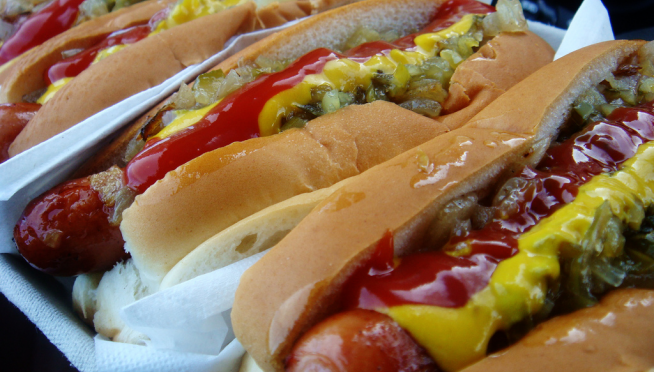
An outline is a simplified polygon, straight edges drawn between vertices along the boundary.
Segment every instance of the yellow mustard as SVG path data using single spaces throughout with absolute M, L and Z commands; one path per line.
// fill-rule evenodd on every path
M 469 14 L 453 25 L 439 32 L 420 35 L 414 40 L 418 48 L 414 51 L 392 50 L 389 56 L 381 55 L 374 56 L 363 64 L 355 62 L 346 58 L 330 61 L 324 66 L 322 73 L 306 76 L 303 82 L 292 88 L 275 96 L 265 104 L 259 116 L 260 135 L 265 136 L 279 133 L 282 119 L 294 105 L 307 105 L 311 100 L 310 88 L 321 85 L 327 85 L 334 89 L 342 91 L 353 91 L 358 87 L 366 89 L 371 85 L 374 74 L 379 71 L 385 74 L 392 74 L 398 86 L 402 86 L 411 78 L 405 64 L 417 65 L 434 56 L 438 49 L 434 40 L 442 40 L 450 37 L 463 35 L 469 31 L 473 24 L 475 15 Z
M 548 282 L 557 278 L 560 272 L 559 254 L 568 247 L 583 245 L 598 210 L 607 202 L 612 214 L 632 229 L 638 229 L 644 217 L 644 210 L 654 201 L 654 142 L 640 146 L 636 155 L 624 163 L 621 169 L 611 175 L 605 174 L 594 177 L 579 189 L 576 199 L 571 203 L 563 207 L 521 236 L 518 241 L 519 253 L 500 263 L 491 278 L 489 286 L 475 295 L 462 308 L 444 308 L 422 305 L 405 305 L 378 310 L 389 315 L 411 334 L 430 354 L 445 371 L 456 371 L 484 357 L 490 337 L 498 330 L 506 329 L 527 316 L 540 310 L 546 297 Z
M 173 121 L 176 125 L 169 125 L 165 127 L 158 133 L 153 137 L 160 138 L 165 138 L 169 136 L 178 131 L 179 131 L 179 127 L 187 127 L 196 123 L 202 119 L 217 103 L 217 102 L 197 110 L 178 110 L 174 111 L 175 117 Z
M 49 85 L 46 91 L 36 102 L 40 104 L 44 104 L 48 101 L 62 88 L 74 78 L 63 78 Z
M 344 58 L 331 61 L 324 66 L 322 73 L 318 74 L 307 75 L 301 83 L 276 95 L 265 104 L 258 118 L 261 137 L 279 133 L 281 125 L 282 118 L 290 113 L 296 105 L 307 105 L 311 100 L 311 88 L 323 85 L 327 85 L 334 89 L 342 91 L 354 91 L 357 86 L 366 89 L 370 86 L 374 73 L 380 71 L 386 74 L 392 74 L 397 86 L 403 85 L 411 78 L 405 64 L 419 65 L 427 59 L 433 57 L 437 51 L 436 40 L 441 40 L 450 37 L 463 35 L 469 31 L 473 24 L 475 15 L 470 14 L 463 17 L 460 21 L 445 29 L 434 33 L 423 34 L 415 39 L 417 47 L 415 51 L 408 51 L 392 50 L 388 56 L 374 56 L 363 64 Z M 190 114 L 185 112 L 183 120 L 181 115 L 167 126 L 165 135 L 160 133 L 156 136 L 162 138 L 186 128 L 195 122 L 189 120 Z
M 167 18 L 161 21 L 150 35 L 156 34 L 174 27 L 205 16 L 217 13 L 229 7 L 235 6 L 242 2 L 242 0 L 226 0 L 222 1 L 218 0 L 181 0 L 174 7 Z

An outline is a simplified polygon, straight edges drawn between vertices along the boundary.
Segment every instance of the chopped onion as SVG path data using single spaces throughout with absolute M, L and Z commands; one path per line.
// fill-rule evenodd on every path
M 346 42 L 344 46 L 343 45 L 343 50 L 348 50 L 365 43 L 380 40 L 381 38 L 380 34 L 376 31 L 369 28 L 361 27 L 354 32 Z
M 79 11 L 77 21 L 76 23 L 80 23 L 85 20 L 92 19 L 109 13 L 109 9 L 105 0 L 84 0 L 79 7 Z
M 425 116 L 432 118 L 436 118 L 440 113 L 442 106 L 436 101 L 426 98 L 417 98 L 407 101 L 401 103 L 400 106 L 404 108 Z
M 519 209 L 519 205 L 522 195 L 526 194 L 528 190 L 535 187 L 535 182 L 532 180 L 529 181 L 519 177 L 514 177 L 505 182 L 505 183 L 496 195 L 493 201 L 493 205 L 496 206 L 499 214 L 499 218 L 507 218 L 516 213 Z
M 164 127 L 168 126 L 171 122 L 175 120 L 176 116 L 175 112 L 173 111 L 167 111 L 163 114 L 162 118 L 162 122 L 163 126 Z
M 187 85 L 182 83 L 179 90 L 173 98 L 173 102 L 177 110 L 178 109 L 190 109 L 194 107 L 195 103 L 195 96 L 193 93 L 191 88 Z
M 446 49 L 441 51 L 440 56 L 447 61 L 452 69 L 455 69 L 464 59 L 459 53 L 453 50 Z
M 483 27 L 487 36 L 495 36 L 502 32 L 517 32 L 529 30 L 524 16 L 521 4 L 518 0 L 499 0 L 496 6 L 496 12 L 490 14 L 485 17 L 483 21 Z
M 64 59 L 71 57 L 85 50 L 81 48 L 77 49 L 73 49 L 62 51 L 61 54 Z
M 126 187 L 123 172 L 120 168 L 114 165 L 106 171 L 90 176 L 91 187 L 98 192 L 103 203 L 109 207 L 114 207 L 114 212 L 109 221 L 113 226 L 119 225 L 122 220 L 122 212 L 131 205 L 136 195 L 134 191 Z
M 322 108 L 325 113 L 329 113 L 334 112 L 340 108 L 341 106 L 339 98 L 339 91 L 333 90 L 328 92 L 323 96 L 322 103 Z
M 478 198 L 476 194 L 467 194 L 452 200 L 439 212 L 429 228 L 430 244 L 436 248 L 441 246 L 449 240 L 453 236 L 460 236 L 457 234 L 463 234 L 471 229 L 472 225 L 470 220 L 475 213 L 478 207 Z M 444 247 L 448 252 L 457 253 L 463 253 L 469 247 L 463 246 L 450 246 Z M 418 153 L 417 161 L 423 162 L 426 160 L 421 160 L 422 154 Z

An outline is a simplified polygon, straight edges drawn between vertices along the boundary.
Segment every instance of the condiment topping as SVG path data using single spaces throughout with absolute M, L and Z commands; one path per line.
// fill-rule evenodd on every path
M 264 75 L 218 102 L 201 116 L 191 114 L 194 120 L 189 120 L 189 114 L 186 110 L 181 120 L 171 123 L 165 130 L 167 137 L 157 136 L 147 142 L 143 151 L 130 161 L 126 171 L 130 187 L 141 192 L 175 168 L 204 153 L 237 141 L 278 133 L 284 120 L 295 113 L 298 107 L 304 107 L 313 100 L 317 88 L 324 87 L 332 92 L 322 92 L 322 102 L 334 110 L 341 106 L 341 96 L 348 92 L 353 96 L 360 94 L 366 102 L 366 88 L 373 88 L 375 74 L 383 75 L 389 84 L 402 85 L 404 90 L 412 76 L 404 63 L 418 65 L 438 52 L 435 41 L 458 35 L 463 35 L 472 28 L 474 20 L 471 12 L 488 13 L 494 8 L 469 0 L 452 0 L 444 5 L 445 12 L 443 16 L 439 15 L 426 29 L 414 35 L 420 48 L 415 48 L 414 42 L 400 41 L 401 49 L 397 45 L 376 41 L 353 49 L 357 61 L 350 60 L 335 52 L 320 48 L 305 55 L 282 71 L 268 75 Z M 392 45 L 393 49 L 380 55 L 376 55 L 380 49 Z M 428 50 L 424 50 L 419 39 L 424 36 Z M 442 91 L 442 83 L 435 83 Z M 474 41 L 475 46 L 479 46 L 479 40 Z
M 100 51 L 117 45 L 132 44 L 148 36 L 151 31 L 150 26 L 147 24 L 132 27 L 115 32 L 109 35 L 102 41 L 94 46 L 54 64 L 44 73 L 44 81 L 49 85 L 62 79 L 75 77 L 91 65 L 96 59 L 96 57 Z
M 44 74 L 44 80 L 48 85 L 47 91 L 39 98 L 38 103 L 44 104 L 57 92 L 71 80 L 91 65 L 119 51 L 128 45 L 150 36 L 195 19 L 221 11 L 230 6 L 239 4 L 240 0 L 182 0 L 171 10 L 165 9 L 153 15 L 147 24 L 132 27 L 114 32 L 98 44 L 59 62 L 49 68 Z
M 654 184 L 647 175 L 654 159 L 654 146 L 649 141 L 654 140 L 654 101 L 634 108 L 616 108 L 606 120 L 591 124 L 572 138 L 551 147 L 536 170 L 526 167 L 517 175 L 522 181 L 517 191 L 514 213 L 498 215 L 482 229 L 452 238 L 441 252 L 419 254 L 400 259 L 398 264 L 389 266 L 388 243 L 381 243 L 376 257 L 387 255 L 385 261 L 374 260 L 356 273 L 345 286 L 346 290 L 343 300 L 348 306 L 374 309 L 388 314 L 412 334 L 445 370 L 456 370 L 482 357 L 485 353 L 487 343 L 496 330 L 503 329 L 538 311 L 543 305 L 547 291 L 547 282 L 559 276 L 559 253 L 568 254 L 577 247 L 589 244 L 601 253 L 606 245 L 605 254 L 612 257 L 618 254 L 620 249 L 602 235 L 606 232 L 593 229 L 608 206 L 610 213 L 632 227 L 637 227 L 644 216 L 643 209 L 654 201 Z M 457 259 L 462 265 L 452 264 Z M 428 274 L 421 273 L 426 266 Z M 493 247 L 492 252 L 483 248 Z
M 0 64 L 6 63 L 23 53 L 72 27 L 77 18 L 79 11 L 79 6 L 84 0 L 56 0 L 45 7 L 38 12 L 34 14 L 20 26 L 16 33 L 7 40 L 0 48 Z
M 277 73 L 263 76 L 259 79 L 248 84 L 222 101 L 211 110 L 198 122 L 193 125 L 194 131 L 183 131 L 164 139 L 148 142 L 143 150 L 127 165 L 128 186 L 143 193 L 148 187 L 161 178 L 169 171 L 207 152 L 227 145 L 231 143 L 259 136 L 258 115 L 261 109 L 269 99 L 278 93 L 296 85 L 307 75 L 320 72 L 327 62 L 339 58 L 334 52 L 326 49 L 318 49 L 300 58 L 286 69 Z

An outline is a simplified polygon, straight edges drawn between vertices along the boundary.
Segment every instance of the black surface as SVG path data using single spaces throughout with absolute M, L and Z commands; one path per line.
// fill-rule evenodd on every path
M 43 334 L 26 316 L 0 293 L 0 335 L 0 360 L 3 366 L 1 370 L 10 372 L 31 371 L 75 372 L 79 371 L 71 365 L 67 359 Z
M 47 371 L 60 372 L 77 371 L 59 351 L 47 339 L 15 306 L 8 301 L 4 295 L 0 294 L 0 358 L 3 364 L 2 371 Z M 654 0 L 603 0 L 611 15 L 612 25 L 617 39 L 630 39 L 637 38 L 649 40 L 654 39 L 654 22 L 651 17 L 654 12 Z M 540 7 L 537 12 L 530 14 L 530 18 L 539 20 L 562 28 L 566 28 L 570 19 L 581 1 L 575 0 L 568 1 L 564 0 L 554 1 L 533 0 L 529 1 Z

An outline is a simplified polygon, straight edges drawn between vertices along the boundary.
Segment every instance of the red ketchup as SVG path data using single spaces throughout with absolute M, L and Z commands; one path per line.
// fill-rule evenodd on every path
M 84 0 L 56 0 L 34 14 L 19 27 L 16 33 L 9 38 L 0 48 L 0 64 L 4 64 L 32 48 L 41 44 L 53 37 L 71 28 L 77 18 L 79 11 L 79 6 Z
M 441 251 L 419 253 L 402 258 L 397 266 L 393 265 L 393 250 L 392 236 L 389 231 L 379 244 L 372 259 L 352 276 L 345 285 L 342 300 L 345 308 L 359 308 L 370 309 L 408 304 L 424 304 L 452 308 L 464 306 L 472 296 L 487 286 L 496 267 L 501 261 L 516 255 L 519 236 L 566 204 L 573 201 L 580 187 L 594 176 L 619 170 L 620 165 L 635 155 L 639 145 L 654 140 L 654 101 L 634 108 L 618 108 L 609 115 L 607 120 L 590 124 L 584 130 L 562 143 L 551 147 L 542 161 L 535 169 L 525 166 L 517 176 L 527 181 L 523 188 L 516 212 L 509 216 L 497 216 L 481 230 L 472 231 L 464 236 L 452 238 Z M 449 255 L 462 243 L 470 248 L 464 255 Z
M 303 56 L 282 71 L 276 73 L 265 75 L 245 85 L 224 99 L 203 118 L 192 126 L 192 130 L 184 130 L 162 139 L 148 141 L 144 149 L 131 160 L 126 169 L 128 180 L 128 186 L 140 193 L 144 192 L 148 187 L 161 178 L 169 171 L 205 153 L 228 145 L 234 142 L 259 137 L 258 117 L 266 102 L 278 93 L 291 88 L 300 83 L 306 75 L 320 73 L 327 62 L 341 57 L 328 49 L 317 49 Z
M 44 81 L 49 85 L 63 78 L 70 77 L 75 77 L 90 66 L 99 52 L 107 48 L 117 45 L 134 43 L 146 37 L 151 32 L 151 28 L 149 24 L 145 24 L 117 31 L 109 35 L 102 41 L 96 45 L 68 58 L 61 60 L 50 67 L 44 74 Z
M 275 95 L 300 83 L 306 75 L 320 73 L 327 61 L 344 57 L 328 49 L 317 49 L 305 55 L 280 72 L 262 76 L 226 97 L 203 118 L 197 123 L 188 128 L 163 139 L 154 139 L 147 142 L 144 149 L 131 160 L 126 169 L 129 187 L 141 193 L 171 170 L 209 151 L 226 146 L 233 142 L 242 141 L 260 136 L 258 117 L 266 102 Z M 451 0 L 441 7 L 442 14 L 420 33 L 431 32 L 445 28 L 455 23 L 467 14 L 493 12 L 493 7 L 470 0 Z M 346 56 L 357 58 L 369 58 L 374 55 L 390 49 L 406 49 L 415 46 L 412 39 L 419 34 L 414 34 L 410 38 L 410 43 L 401 39 L 395 43 L 379 41 L 363 44 L 351 50 Z

